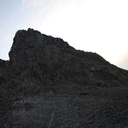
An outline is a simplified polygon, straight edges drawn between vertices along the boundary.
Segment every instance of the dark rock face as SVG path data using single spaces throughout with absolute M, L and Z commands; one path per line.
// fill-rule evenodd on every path
M 122 79 L 127 78 L 126 75 L 128 76 L 125 72 L 125 71 L 119 69 L 114 66 L 111 65 L 100 56 L 94 53 L 89 53 L 81 51 L 76 50 L 70 46 L 65 42 L 61 39 L 57 38 L 52 38 L 54 37 L 44 35 L 37 31 L 31 30 L 33 29 L 28 29 L 28 31 L 18 31 L 15 36 L 13 45 L 9 54 L 11 66 L 14 74 L 13 75 L 23 80 L 32 80 L 37 79 L 39 83 L 40 81 L 47 84 L 47 81 L 50 85 L 50 81 L 54 84 L 58 82 L 69 82 L 69 81 L 74 83 L 83 84 L 87 86 L 86 82 L 91 82 L 97 84 L 94 82 L 98 81 L 97 85 L 100 86 L 109 86 L 110 82 L 115 82 L 119 84 L 114 86 L 127 86 L 127 84 L 126 80 L 119 80 Z M 119 82 L 121 81 L 126 81 L 123 83 Z M 91 86 L 91 84 L 87 84 L 90 86 Z M 120 73 L 124 72 L 124 74 Z M 100 83 L 98 82 L 101 81 Z
M 8 61 L 0 60 L 0 84 L 1 88 L 0 93 L 0 114 L 1 112 L 0 121 L 0 127 L 25 128 L 29 127 L 33 128 L 46 127 L 50 128 L 54 127 L 58 128 L 63 127 L 65 128 L 70 127 L 82 128 L 87 127 L 91 128 L 96 127 L 113 128 L 124 127 L 128 126 L 128 111 L 127 107 L 128 103 L 127 99 L 128 97 L 128 72 L 117 67 L 111 64 L 95 53 L 81 51 L 77 50 L 72 47 L 66 42 L 59 38 L 55 38 L 42 34 L 39 32 L 32 29 L 28 29 L 27 31 L 21 30 L 16 33 L 12 47 L 9 53 L 10 60 Z

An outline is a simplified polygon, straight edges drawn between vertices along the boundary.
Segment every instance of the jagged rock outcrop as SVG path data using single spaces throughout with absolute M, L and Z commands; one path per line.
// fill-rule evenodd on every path
M 63 127 L 65 128 L 70 127 L 91 127 L 89 128 L 98 127 L 123 127 L 128 126 L 127 122 L 128 122 L 127 114 L 128 114 L 127 106 L 128 104 L 127 100 L 128 96 L 128 71 L 119 68 L 111 64 L 104 59 L 99 55 L 95 53 L 81 51 L 77 50 L 72 47 L 66 42 L 59 38 L 56 38 L 42 34 L 39 32 L 32 29 L 26 30 L 19 30 L 14 37 L 13 44 L 9 53 L 10 60 L 8 61 L 0 60 L 0 84 L 1 88 L 0 93 L 0 110 L 2 117 L 0 117 L 1 127 L 5 127 L 24 128 L 29 127 L 34 128 L 43 127 L 50 128 L 54 127 L 58 128 Z M 45 113 L 40 116 L 39 117 L 39 113 Z M 121 112 L 121 117 L 115 117 L 120 115 Z M 34 120 L 34 117 L 39 118 Z
M 58 38 L 54 38 L 50 36 L 47 36 L 31 29 L 28 29 L 28 31 L 22 30 L 18 31 L 16 34 L 10 53 L 9 52 L 11 66 L 13 71 L 13 75 L 15 79 L 17 76 L 19 80 L 26 81 L 31 81 L 40 83 L 42 87 L 43 86 L 47 85 L 48 86 L 54 86 L 60 84 L 58 83 L 69 84 L 80 84 L 86 87 L 87 86 L 95 88 L 99 87 L 126 86 L 128 81 L 127 78 L 127 73 L 110 64 L 100 56 L 95 53 L 92 53 L 80 51 L 76 50 L 70 46 L 69 45 L 68 43 L 63 41 L 63 40 Z M 74 89 L 72 93 L 75 93 Z M 80 89 L 83 90 L 83 87 Z

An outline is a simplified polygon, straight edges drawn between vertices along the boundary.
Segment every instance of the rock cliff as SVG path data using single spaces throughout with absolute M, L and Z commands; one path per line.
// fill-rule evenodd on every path
M 8 61 L 0 60 L 0 84 L 1 88 L 0 93 L 0 114 L 1 112 L 0 121 L 1 122 L 0 126 L 4 128 L 10 127 L 19 128 L 28 128 L 26 127 L 36 128 L 40 127 L 51 128 L 55 127 L 58 128 L 62 127 L 66 128 L 73 127 L 79 128 L 86 127 L 91 128 L 95 127 L 115 128 L 119 127 L 124 127 L 128 126 L 128 111 L 127 107 L 128 103 L 127 101 L 128 95 L 128 71 L 119 68 L 111 64 L 99 55 L 95 53 L 81 51 L 77 50 L 72 47 L 66 42 L 59 38 L 55 38 L 51 36 L 48 36 L 32 29 L 26 30 L 19 30 L 14 37 L 13 44 L 9 53 L 10 60 Z

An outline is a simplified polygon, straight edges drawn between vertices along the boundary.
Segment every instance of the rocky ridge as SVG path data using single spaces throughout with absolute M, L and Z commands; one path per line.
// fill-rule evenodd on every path
M 1 127 L 24 128 L 29 127 L 34 128 L 43 127 L 50 128 L 54 127 L 58 128 L 63 127 L 67 128 L 68 127 L 91 127 L 89 128 L 98 127 L 123 127 L 128 126 L 127 121 L 128 123 L 128 111 L 127 107 L 128 103 L 127 101 L 128 95 L 128 71 L 119 68 L 111 64 L 99 55 L 95 53 L 81 51 L 77 50 L 72 47 L 66 42 L 59 38 L 55 38 L 51 36 L 48 36 L 32 29 L 26 30 L 19 30 L 14 37 L 13 44 L 9 53 L 10 60 L 8 61 L 0 60 L 0 84 L 1 88 L 0 93 L 0 112 L 3 117 L 0 117 Z M 44 113 L 44 116 L 39 116 L 39 112 Z M 34 117 L 39 118 L 34 122 Z M 118 116 L 122 113 L 121 117 Z M 47 113 L 49 115 L 46 117 Z M 59 113 L 63 113 L 62 115 Z M 103 117 L 102 119 L 101 114 Z

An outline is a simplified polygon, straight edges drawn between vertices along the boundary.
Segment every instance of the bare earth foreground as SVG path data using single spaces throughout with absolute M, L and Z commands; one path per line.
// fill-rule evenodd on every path
M 32 29 L 26 30 L 21 30 L 17 32 L 14 38 L 13 44 L 11 49 L 9 53 L 10 60 L 8 61 L 0 60 L 0 128 L 128 128 L 128 71 L 119 68 L 111 64 L 95 53 L 81 51 L 77 50 L 72 47 L 66 42 L 59 38 L 55 38 L 42 34 L 39 32 Z

